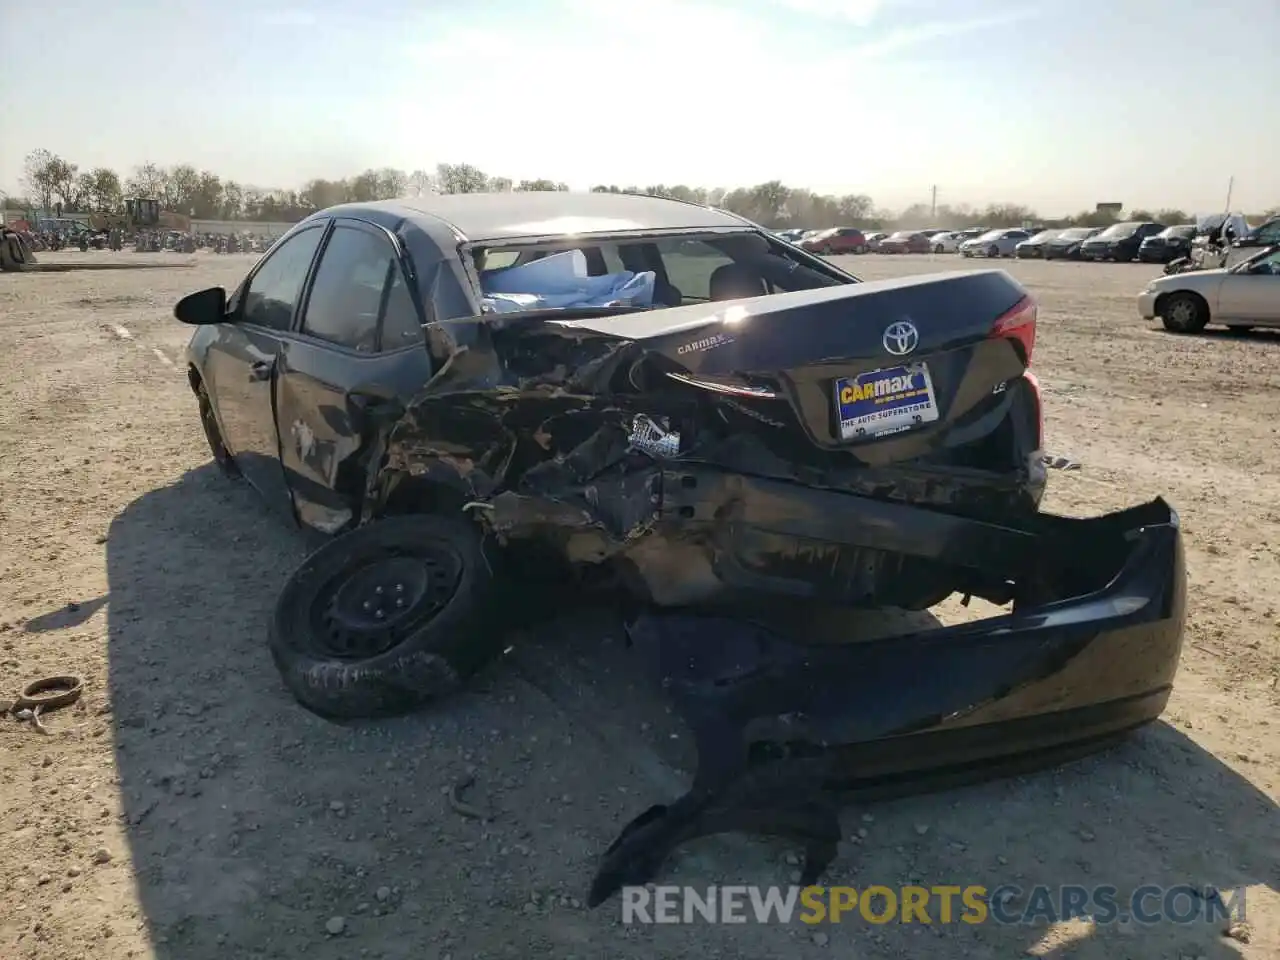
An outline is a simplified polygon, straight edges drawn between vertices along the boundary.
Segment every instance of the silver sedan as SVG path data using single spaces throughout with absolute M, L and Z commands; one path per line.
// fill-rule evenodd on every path
M 1013 257 L 1016 245 L 1030 238 L 1029 231 L 1018 229 L 994 229 L 961 244 L 959 250 L 962 256 L 967 257 L 983 256 L 988 257 Z
M 1210 323 L 1246 330 L 1254 326 L 1280 327 L 1280 245 L 1266 250 L 1232 267 L 1175 274 L 1154 279 L 1138 296 L 1139 314 L 1145 319 L 1160 318 L 1166 329 L 1181 333 L 1197 333 Z

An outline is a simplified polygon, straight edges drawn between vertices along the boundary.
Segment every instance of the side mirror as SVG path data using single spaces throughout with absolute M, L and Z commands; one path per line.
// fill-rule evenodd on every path
M 226 322 L 227 293 L 223 287 L 211 287 L 185 296 L 174 307 L 174 317 L 181 322 L 192 325 L 206 325 Z

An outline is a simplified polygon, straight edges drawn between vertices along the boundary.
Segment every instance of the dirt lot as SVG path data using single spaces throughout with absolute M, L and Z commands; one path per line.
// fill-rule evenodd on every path
M 1188 539 L 1193 608 L 1181 672 L 1166 718 L 1115 751 L 1038 775 L 847 811 L 845 844 L 832 883 L 1081 883 L 1246 886 L 1248 929 L 1234 940 L 1215 925 L 1001 927 L 870 925 L 860 920 L 831 927 L 622 927 L 616 902 L 590 913 L 580 903 L 597 854 L 627 818 L 678 789 L 681 776 L 665 759 L 678 732 L 661 706 L 629 683 L 616 620 L 605 610 L 581 613 L 528 637 L 463 695 L 430 712 L 392 722 L 341 727 L 302 712 L 281 689 L 264 647 L 265 622 L 278 587 L 306 550 L 301 538 L 266 515 L 251 491 L 221 478 L 211 465 L 182 368 L 186 331 L 169 314 L 181 292 L 239 279 L 251 258 L 202 256 L 194 269 L 4 275 L 0 288 L 0 695 L 44 674 L 83 673 L 89 686 L 81 703 L 48 717 L 49 736 L 9 719 L 0 723 L 0 950 L 4 958 L 341 958 L 906 956 L 916 958 L 1043 956 L 1100 958 L 1274 957 L 1280 954 L 1280 476 L 1272 471 L 1280 427 L 1280 335 L 1171 337 L 1137 318 L 1133 298 L 1153 267 L 1059 263 L 1008 264 L 1043 303 L 1036 363 L 1046 391 L 1051 452 L 1080 461 L 1079 471 L 1052 473 L 1048 508 L 1090 514 L 1163 494 L 1182 512 Z M 691 882 L 787 883 L 791 850 L 780 844 L 726 837 L 691 846 L 666 874 Z M 869 278 L 961 267 L 956 257 L 860 257 L 847 264 Z M 489 824 L 460 818 L 441 793 L 470 767 L 477 800 L 496 814 Z

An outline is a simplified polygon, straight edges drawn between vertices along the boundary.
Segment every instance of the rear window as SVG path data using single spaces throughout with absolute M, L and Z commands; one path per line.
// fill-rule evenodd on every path
M 737 231 L 726 234 L 700 234 L 562 239 L 520 246 L 472 247 L 484 312 L 505 313 L 544 309 L 585 309 L 633 306 L 660 308 L 858 282 L 855 278 L 826 266 L 823 261 L 811 262 L 785 245 L 769 241 L 767 232 Z

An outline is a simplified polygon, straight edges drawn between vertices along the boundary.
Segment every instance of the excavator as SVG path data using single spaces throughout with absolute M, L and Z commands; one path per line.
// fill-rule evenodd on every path
M 89 224 L 93 234 L 108 234 L 107 242 L 115 249 L 121 249 L 116 244 L 123 242 L 123 234 L 135 234 L 144 230 L 169 230 L 189 234 L 191 226 L 191 218 L 185 215 L 160 210 L 159 201 L 153 198 L 125 198 L 124 203 L 124 212 L 111 214 L 97 213 L 89 215 Z

